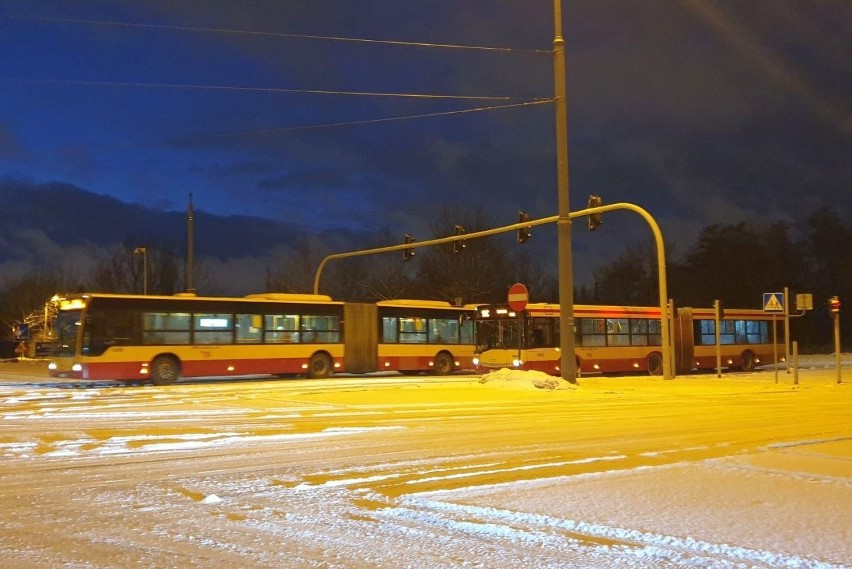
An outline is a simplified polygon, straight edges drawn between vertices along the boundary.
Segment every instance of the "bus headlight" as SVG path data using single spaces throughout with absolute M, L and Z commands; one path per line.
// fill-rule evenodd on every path
M 71 370 L 74 372 L 81 372 L 83 368 L 81 364 L 80 363 L 76 363 L 72 365 Z
M 523 363 L 523 361 L 522 360 L 518 358 L 514 358 L 512 361 L 512 366 L 515 367 L 521 367 Z
M 48 370 L 55 371 L 58 367 L 56 363 L 54 362 L 50 362 L 48 365 Z
M 477 366 L 480 364 L 480 360 L 478 357 L 474 357 L 472 361 L 473 365 Z

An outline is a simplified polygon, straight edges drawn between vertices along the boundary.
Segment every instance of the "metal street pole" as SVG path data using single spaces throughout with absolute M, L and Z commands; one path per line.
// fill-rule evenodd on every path
M 560 310 L 560 334 L 561 352 L 560 369 L 562 378 L 571 383 L 576 383 L 577 373 L 575 355 L 572 249 L 569 192 L 567 98 L 565 51 L 562 30 L 561 0 L 554 0 L 554 23 L 555 35 L 553 43 L 555 100 L 558 210 L 557 232 L 558 244 L 558 286 Z
M 148 291 L 148 274 L 147 251 L 147 247 L 139 247 L 134 250 L 134 254 L 141 254 L 143 257 L 143 295 L 147 295 Z
M 842 347 L 841 338 L 840 314 L 834 314 L 834 339 L 835 353 L 836 375 L 836 383 L 838 384 L 842 383 L 841 360 L 841 351 Z
M 721 319 L 722 321 L 721 312 L 721 300 L 714 300 L 714 312 L 715 344 L 716 365 L 717 371 L 717 378 L 722 378 L 721 349 Z
M 786 373 L 790 374 L 790 353 L 791 355 L 790 346 L 791 346 L 790 341 L 790 296 L 788 287 L 784 287 L 784 325 L 783 329 L 785 346 L 785 361 Z
M 187 214 L 187 253 L 186 276 L 186 292 L 193 294 L 196 292 L 194 281 L 194 269 L 195 265 L 194 260 L 194 211 L 192 199 L 192 193 L 190 193 Z

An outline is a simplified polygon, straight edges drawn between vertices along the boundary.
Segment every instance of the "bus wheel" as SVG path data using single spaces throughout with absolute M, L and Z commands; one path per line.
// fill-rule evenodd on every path
M 659 376 L 663 374 L 663 362 L 661 354 L 657 353 L 652 353 L 648 358 L 647 368 L 649 374 L 655 376 Z
M 749 351 L 745 351 L 742 355 L 742 359 L 741 366 L 742 371 L 749 372 L 753 371 L 755 367 L 755 356 L 753 352 Z
M 180 379 L 180 367 L 178 363 L 173 357 L 165 356 L 156 357 L 151 365 L 150 377 L 153 385 L 169 385 L 174 383 Z
M 326 378 L 331 374 L 332 364 L 330 357 L 324 353 L 316 353 L 311 358 L 309 366 L 308 375 L 309 378 Z
M 446 375 L 451 374 L 454 370 L 454 364 L 452 356 L 446 352 L 441 352 L 436 356 L 434 364 L 434 371 L 435 375 Z

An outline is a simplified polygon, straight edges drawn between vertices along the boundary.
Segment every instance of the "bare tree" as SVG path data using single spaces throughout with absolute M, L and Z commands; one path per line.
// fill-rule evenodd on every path
M 29 316 L 44 309 L 46 304 L 55 294 L 67 292 L 68 281 L 60 273 L 33 273 L 14 280 L 4 282 L 0 291 L 0 323 L 2 330 L 0 337 L 11 339 L 13 324 L 27 321 Z
M 625 251 L 613 262 L 599 269 L 594 272 L 594 291 L 591 298 L 594 303 L 636 305 L 655 305 L 659 303 L 658 273 L 655 247 L 653 243 L 629 244 Z
M 410 297 L 415 294 L 413 274 L 417 266 L 403 261 L 400 254 L 387 253 L 358 257 L 364 269 L 364 277 L 360 285 L 361 291 L 365 300 L 381 300 Z M 399 244 L 393 241 L 388 230 L 384 230 L 378 238 L 369 248 L 375 248 Z
M 182 290 L 183 274 L 180 261 L 177 256 L 170 252 L 159 248 L 146 246 L 145 255 L 134 253 L 137 247 L 126 245 L 116 245 L 109 250 L 108 254 L 95 268 L 91 288 L 92 292 L 101 292 L 139 294 L 143 293 L 147 272 L 147 293 L 152 294 L 170 295 Z
M 327 249 L 316 236 L 300 237 L 295 246 L 283 258 L 280 265 L 271 269 L 269 283 L 272 291 L 295 293 L 308 293 L 313 291 L 314 278 L 319 264 L 328 253 Z
M 423 252 L 420 262 L 417 279 L 418 288 L 423 296 L 456 303 L 497 302 L 505 299 L 507 283 L 511 284 L 513 272 L 509 256 L 494 237 L 466 240 L 464 249 L 457 253 L 453 252 L 452 244 L 448 245 L 419 249 Z M 463 226 L 468 233 L 490 228 L 493 224 L 478 211 L 463 212 L 444 208 L 440 217 L 432 226 L 435 238 L 452 235 L 455 224 Z
M 543 302 L 558 303 L 558 280 L 555 274 L 546 270 L 539 259 L 527 250 L 522 249 L 512 254 L 513 282 L 520 282 L 526 285 L 529 292 L 531 302 Z

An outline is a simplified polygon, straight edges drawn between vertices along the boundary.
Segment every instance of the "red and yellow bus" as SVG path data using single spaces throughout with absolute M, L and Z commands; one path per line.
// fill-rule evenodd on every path
M 364 373 L 388 371 L 451 373 L 458 369 L 474 367 L 473 310 L 435 301 L 386 301 L 373 304 L 340 302 L 323 295 L 299 294 L 259 294 L 242 297 L 203 297 L 181 294 L 173 296 L 127 295 L 90 293 L 70 296 L 61 300 L 55 326 L 58 342 L 49 369 L 51 376 L 91 380 L 149 380 L 158 385 L 169 384 L 186 377 L 258 375 L 325 377 L 337 372 Z
M 784 328 L 784 317 L 752 309 L 725 309 L 719 328 L 719 339 L 722 367 L 751 372 L 757 365 L 769 365 L 775 363 L 776 355 L 779 362 L 785 361 Z M 679 371 L 700 370 L 711 370 L 716 368 L 716 322 L 714 308 L 690 308 L 678 308 L 673 330 L 676 359 L 679 364 Z
M 654 375 L 662 375 L 663 359 L 660 307 L 644 307 L 575 305 L 575 355 L 578 373 L 607 373 L 644 372 Z M 522 311 L 516 312 L 504 305 L 478 306 L 476 330 L 478 345 L 475 363 L 478 372 L 501 368 L 535 370 L 560 376 L 559 305 L 532 302 Z M 721 322 L 720 350 L 723 367 L 750 371 L 757 365 L 774 364 L 776 349 L 784 350 L 783 344 L 773 342 L 772 315 L 756 310 L 727 309 Z M 711 370 L 716 368 L 715 314 L 713 309 L 680 308 L 675 319 L 673 336 L 676 371 L 680 373 L 706 369 Z
M 397 299 L 368 303 L 345 303 L 344 308 L 346 326 L 345 343 L 345 371 L 352 373 L 367 373 L 377 371 L 398 371 L 408 374 L 423 372 L 445 375 L 460 369 L 472 370 L 475 350 L 474 327 L 475 308 L 455 306 L 443 301 Z

